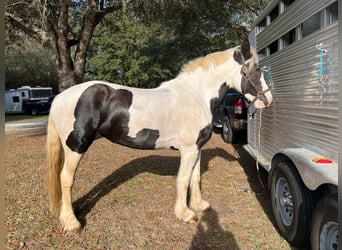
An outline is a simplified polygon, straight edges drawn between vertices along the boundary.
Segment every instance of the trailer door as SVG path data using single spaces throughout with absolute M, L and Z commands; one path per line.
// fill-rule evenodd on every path
M 13 92 L 9 92 L 5 93 L 5 112 L 8 113 L 17 113 L 22 112 L 22 98 L 19 92 L 15 91 Z

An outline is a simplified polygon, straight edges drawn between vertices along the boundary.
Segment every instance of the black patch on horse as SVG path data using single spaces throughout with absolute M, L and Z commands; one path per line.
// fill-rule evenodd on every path
M 247 60 L 251 58 L 252 56 L 250 49 L 250 44 L 248 40 L 249 39 L 245 40 L 244 40 L 241 46 L 241 52 L 245 60 Z
M 128 136 L 129 130 L 128 124 L 130 118 L 129 111 L 128 111 L 132 103 L 133 94 L 129 91 L 124 89 L 114 89 L 103 84 L 94 84 L 85 90 L 80 97 L 75 108 L 74 115 L 75 117 L 74 128 L 67 138 L 66 143 L 71 150 L 80 154 L 85 153 L 96 137 L 99 135 L 103 136 L 112 141 L 130 147 L 142 149 L 154 149 L 156 141 L 159 137 L 159 131 L 145 128 L 138 132 L 134 138 Z
M 243 65 L 244 61 L 244 60 L 240 51 L 234 51 L 234 52 L 233 56 L 235 61 L 239 63 L 241 65 Z
M 206 126 L 201 130 L 200 131 L 197 139 L 196 142 L 198 149 L 201 149 L 203 145 L 204 145 L 208 142 L 211 137 L 212 133 L 212 128 L 213 128 L 212 124 L 209 124 Z
M 212 114 L 214 114 L 215 109 L 221 104 L 225 96 L 229 89 L 225 81 L 225 83 L 222 84 L 219 90 L 219 93 L 217 98 L 214 98 L 210 100 L 210 109 Z

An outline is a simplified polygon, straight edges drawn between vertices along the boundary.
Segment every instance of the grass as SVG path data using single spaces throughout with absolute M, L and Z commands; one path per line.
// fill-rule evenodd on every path
M 269 198 L 258 196 L 243 191 L 242 187 L 259 188 L 254 160 L 241 150 L 241 146 L 237 149 L 242 159 L 233 157 L 235 148 L 223 142 L 220 135 L 214 134 L 202 152 L 202 192 L 204 197 L 211 204 L 211 208 L 199 214 L 199 221 L 193 225 L 179 221 L 173 214 L 176 195 L 176 178 L 179 161 L 179 153 L 170 150 L 150 151 L 139 151 L 115 144 L 103 139 L 95 141 L 84 157 L 78 169 L 73 189 L 73 203 L 77 216 L 84 223 L 80 233 L 63 233 L 57 220 L 53 218 L 49 212 L 46 182 L 46 153 L 45 149 L 46 135 L 30 136 L 21 137 L 19 141 L 16 135 L 6 135 L 4 162 L 6 166 L 5 215 L 6 246 L 11 249 L 139 249 L 143 250 L 156 249 L 187 249 L 191 250 L 212 249 L 276 249 L 291 250 L 290 246 L 278 233 L 273 223 Z

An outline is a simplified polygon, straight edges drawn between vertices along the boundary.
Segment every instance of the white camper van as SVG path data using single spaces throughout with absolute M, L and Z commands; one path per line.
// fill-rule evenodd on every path
M 256 48 L 265 77 L 270 82 L 274 101 L 270 107 L 256 112 L 250 108 L 248 122 L 248 144 L 243 147 L 256 161 L 269 172 L 269 186 L 274 217 L 279 231 L 288 242 L 297 247 L 310 247 L 310 249 L 338 249 L 337 193 L 338 189 L 338 6 L 338 0 L 273 0 L 262 12 L 253 26 L 249 36 L 250 43 Z
M 48 113 L 52 100 L 53 96 L 52 87 L 36 87 L 24 86 L 19 88 L 5 91 L 5 114 L 18 113 L 29 113 L 35 115 L 39 113 Z

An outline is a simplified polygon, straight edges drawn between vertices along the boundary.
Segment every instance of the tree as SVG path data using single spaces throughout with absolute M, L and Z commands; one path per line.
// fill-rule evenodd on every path
M 124 85 L 147 88 L 156 87 L 162 81 L 169 78 L 173 73 L 168 65 L 168 61 L 175 61 L 169 52 L 172 39 L 172 35 L 169 31 L 170 29 L 157 22 L 147 22 L 143 20 L 132 11 L 128 11 L 124 16 L 117 14 L 113 15 L 106 20 L 106 25 L 98 29 L 92 42 L 89 58 L 88 74 L 90 77 L 113 82 Z
M 50 51 L 44 48 L 36 41 L 26 36 L 23 36 L 20 42 L 6 43 L 5 58 L 6 63 L 5 68 L 5 77 L 6 89 L 11 89 L 23 86 L 52 86 L 55 94 L 58 90 L 58 80 L 56 67 L 54 58 L 55 58 L 54 54 Z
M 87 51 L 95 28 L 106 15 L 119 10 L 129 2 L 129 0 L 51 0 L 47 1 L 33 0 L 22 1 L 20 0 L 6 0 L 5 7 L 5 15 L 6 21 L 10 23 L 17 30 L 16 34 L 20 36 L 19 30 L 25 33 L 53 51 L 56 56 L 56 61 L 59 83 L 59 90 L 62 91 L 71 86 L 80 83 L 83 77 Z
M 156 82 L 169 77 L 177 72 L 182 64 L 192 58 L 204 55 L 215 50 L 224 49 L 237 44 L 237 40 L 246 35 L 246 24 L 250 23 L 269 0 L 172 0 L 43 0 L 5 0 L 5 16 L 8 27 L 13 29 L 8 33 L 18 39 L 25 33 L 52 51 L 55 56 L 60 91 L 79 83 L 83 80 L 86 62 L 94 55 L 98 56 L 87 70 L 93 77 L 95 73 L 106 79 L 122 80 L 136 86 L 142 86 L 141 82 L 145 81 L 149 87 L 154 86 Z M 116 39 L 117 44 L 109 43 L 107 47 L 96 40 L 91 56 L 87 56 L 93 34 L 101 22 L 104 24 L 97 33 L 101 40 L 109 42 L 111 37 Z M 115 23 L 119 29 L 112 30 L 106 26 L 105 17 L 110 13 L 117 13 Z M 110 50 L 110 46 L 115 46 L 117 57 L 113 58 L 103 48 Z M 93 71 L 102 67 L 113 66 L 108 72 Z M 117 20 L 121 18 L 127 18 L 120 28 Z M 109 60 L 104 60 L 107 55 Z M 113 35 L 113 32 L 121 32 Z
M 241 1 L 202 0 L 172 1 L 138 1 L 128 7 L 124 15 L 118 12 L 110 16 L 97 29 L 91 46 L 92 48 L 89 55 L 88 76 L 99 79 L 113 81 L 120 84 L 138 87 L 155 87 L 165 80 L 172 78 L 177 74 L 184 63 L 196 57 L 205 55 L 214 51 L 223 50 L 238 45 L 247 35 L 247 25 L 254 21 L 257 13 L 265 6 L 268 0 Z

